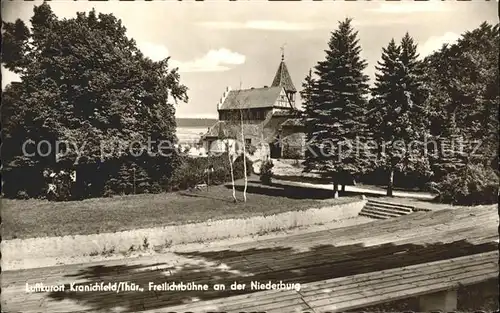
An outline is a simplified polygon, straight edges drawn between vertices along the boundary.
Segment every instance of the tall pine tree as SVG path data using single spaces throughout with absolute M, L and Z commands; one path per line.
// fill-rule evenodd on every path
M 392 38 L 387 47 L 383 48 L 381 59 L 376 67 L 377 72 L 375 75 L 376 79 L 375 86 L 372 90 L 372 98 L 370 101 L 368 123 L 370 128 L 373 132 L 373 138 L 379 146 L 392 138 L 392 134 L 390 133 L 390 129 L 385 129 L 384 120 L 395 119 L 397 114 L 391 107 L 384 105 L 390 102 L 395 101 L 397 96 L 396 90 L 400 89 L 400 79 L 398 75 L 400 65 L 399 60 L 401 49 Z
M 368 92 L 368 76 L 363 73 L 368 63 L 360 57 L 361 48 L 359 44 L 358 34 L 351 26 L 351 19 L 347 19 L 339 23 L 339 27 L 332 35 L 329 42 L 325 60 L 319 62 L 315 68 L 317 79 L 314 85 L 309 113 L 315 123 L 307 129 L 308 143 L 308 151 L 306 163 L 309 171 L 315 170 L 332 179 L 335 195 L 339 183 L 345 184 L 345 177 L 363 172 L 363 157 L 355 152 L 358 137 L 363 135 L 365 130 L 364 119 L 366 111 L 366 96 Z
M 377 165 L 385 169 L 388 175 L 387 182 L 387 195 L 392 197 L 395 171 L 404 173 L 417 171 L 427 175 L 429 170 L 424 143 L 428 128 L 426 110 L 424 104 L 426 96 L 426 90 L 423 85 L 423 79 L 422 64 L 418 61 L 417 46 L 407 32 L 403 38 L 400 46 L 396 45 L 395 40 L 391 40 L 387 47 L 382 50 L 382 62 L 378 62 L 375 86 L 372 91 L 372 96 L 370 116 L 370 125 L 373 130 L 373 135 L 378 145 L 378 152 Z
M 312 98 L 315 91 L 315 81 L 312 76 L 312 70 L 310 69 L 308 74 L 305 79 L 302 85 L 302 89 L 300 92 L 301 97 L 304 108 L 303 122 L 306 129 L 309 130 L 313 130 L 318 121 L 318 118 L 314 111 L 314 105 L 312 101 Z M 305 149 L 305 159 L 303 163 L 305 171 L 311 171 L 313 164 L 310 163 L 313 159 L 313 153 L 309 149 Z M 306 140 L 307 142 L 312 139 L 312 132 L 307 130 L 306 135 Z

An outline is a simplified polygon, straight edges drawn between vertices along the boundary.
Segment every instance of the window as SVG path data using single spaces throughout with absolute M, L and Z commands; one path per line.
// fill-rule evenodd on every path
M 251 145 L 251 138 L 245 138 L 245 144 L 246 148 L 250 147 Z

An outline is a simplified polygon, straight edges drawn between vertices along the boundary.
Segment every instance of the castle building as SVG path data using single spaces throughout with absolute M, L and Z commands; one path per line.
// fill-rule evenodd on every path
M 218 120 L 207 132 L 202 138 L 206 151 L 214 150 L 214 143 L 227 138 L 242 142 L 241 132 L 243 131 L 246 147 L 254 146 L 257 150 L 264 149 L 274 158 L 286 157 L 287 152 L 297 157 L 303 153 L 303 144 L 304 138 L 303 127 L 300 122 L 301 111 L 296 107 L 296 91 L 282 53 L 281 61 L 271 85 L 260 88 L 255 88 L 236 90 L 226 89 L 217 105 L 218 115 Z

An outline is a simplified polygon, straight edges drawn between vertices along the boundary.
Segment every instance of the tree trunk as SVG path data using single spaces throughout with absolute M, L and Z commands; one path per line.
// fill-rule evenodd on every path
M 207 172 L 207 191 L 209 191 L 210 181 L 210 169 L 208 169 Z
M 243 114 L 240 110 L 241 131 L 241 133 L 243 148 L 243 159 L 244 179 L 244 191 L 243 193 L 244 201 L 245 203 L 247 199 L 246 195 L 248 180 L 247 176 L 246 159 L 246 146 L 243 128 Z
M 227 144 L 228 157 L 229 161 L 231 177 L 232 185 L 232 192 L 233 200 L 236 204 L 237 200 L 235 190 L 235 185 L 234 176 L 233 167 L 230 150 L 230 146 L 231 145 Z
M 391 168 L 389 174 L 387 190 L 387 196 L 393 197 L 393 186 L 394 174 L 394 170 L 395 169 Z
M 338 184 L 337 182 L 333 182 L 333 198 L 336 199 L 339 197 L 338 194 Z
M 344 184 L 343 183 L 341 191 L 342 191 L 344 194 L 345 190 L 346 185 Z
M 266 150 L 268 147 L 268 146 L 266 147 L 266 144 L 264 142 L 264 129 L 263 124 L 262 122 L 261 131 L 261 141 L 260 145 L 261 149 L 261 162 L 265 162 L 263 161 L 267 159 L 267 158 L 265 154 L 267 154 L 266 151 Z

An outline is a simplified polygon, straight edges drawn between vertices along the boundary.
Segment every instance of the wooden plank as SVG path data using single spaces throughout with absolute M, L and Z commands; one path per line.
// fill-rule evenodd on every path
M 456 264 L 456 262 L 458 261 L 454 260 Z M 228 300 L 230 299 L 225 299 Z M 495 253 L 497 253 L 496 251 Z M 477 256 L 476 255 L 476 257 L 477 257 Z
M 203 274 L 206 276 L 204 276 L 207 280 L 211 279 L 211 276 L 207 276 L 211 274 Z M 152 274 L 146 272 L 142 274 L 147 276 L 146 277 L 147 279 L 149 275 L 151 275 Z M 290 281 L 295 282 L 297 278 L 293 277 L 295 278 L 290 279 Z M 425 258 L 429 256 L 428 254 L 425 254 L 421 256 Z M 153 297 L 155 298 L 157 297 L 152 294 L 150 294 L 149 297 Z M 193 274 L 190 274 L 190 278 L 193 278 Z M 123 277 L 117 277 L 117 279 L 123 279 Z M 438 251 L 439 253 L 439 248 L 435 251 Z M 315 275 L 310 275 L 313 276 Z M 195 276 L 198 277 L 200 276 Z M 330 266 L 329 264 L 328 266 Z
M 292 312 L 296 311 L 303 312 L 309 308 L 305 302 L 297 296 L 297 298 L 292 301 L 282 302 L 275 302 L 269 305 L 263 305 L 259 302 L 255 301 L 252 306 L 247 307 L 244 312 L 264 312 L 268 313 L 273 312 L 277 312 L 281 313 L 286 312 Z M 183 310 L 176 307 L 172 307 L 150 310 L 144 312 L 185 312 L 189 311 L 199 313 L 218 311 L 225 312 L 243 312 L 238 309 L 229 309 L 223 305 L 219 306 L 207 305 L 208 306 L 190 307 L 185 308 L 186 311 L 181 311 Z
M 181 312 L 192 310 L 193 311 L 198 312 L 204 308 L 209 307 L 218 310 L 226 311 L 227 310 L 226 306 L 235 306 L 249 304 L 251 305 L 249 307 L 262 304 L 260 303 L 269 304 L 278 303 L 282 300 L 287 305 L 287 301 L 300 299 L 300 296 L 294 291 L 279 291 L 271 290 L 273 291 L 254 292 L 254 293 L 237 296 L 234 296 L 226 298 L 221 298 L 214 300 L 202 301 L 173 306 L 169 306 L 167 310 Z
M 410 230 L 404 230 L 400 233 L 401 232 L 387 232 L 381 235 L 377 234 L 373 234 L 367 231 L 371 236 L 366 238 L 351 239 L 352 242 L 360 241 L 361 242 L 367 240 L 374 242 L 382 240 L 386 240 L 388 242 L 393 241 L 395 237 L 406 238 L 410 239 L 411 237 L 421 236 L 425 234 L 433 234 L 438 235 L 441 231 L 436 230 L 435 226 L 430 226 L 428 227 L 420 227 L 414 231 Z M 476 221 L 469 221 L 465 224 L 449 226 L 446 226 L 443 230 L 459 229 L 472 226 L 485 225 Z M 342 237 L 335 236 L 335 241 L 345 242 L 346 240 Z M 497 226 L 497 224 L 489 222 L 484 222 L 489 224 L 493 228 Z
M 443 263 L 431 265 L 421 264 L 421 267 L 414 267 L 410 269 L 404 268 L 357 275 L 324 282 L 308 284 L 302 286 L 300 293 L 303 297 L 314 296 L 318 294 L 324 294 L 323 290 L 333 289 L 335 292 L 352 288 L 356 288 L 376 282 L 380 284 L 391 281 L 402 281 L 407 278 L 418 278 L 425 279 L 425 275 L 431 275 L 435 273 L 460 269 L 464 267 L 465 262 L 443 262 Z M 494 261 L 490 260 L 485 260 L 478 258 L 468 263 L 472 266 L 484 266 Z
M 362 298 L 349 302 L 345 302 L 340 304 L 331 304 L 326 306 L 318 307 L 313 306 L 314 312 L 316 313 L 337 312 L 341 312 L 378 304 L 405 299 L 407 298 L 419 296 L 434 292 L 445 290 L 451 285 L 448 283 L 437 283 L 431 291 L 428 286 L 412 288 L 412 289 L 401 290 L 396 293 L 392 293 L 388 295 L 373 295 L 369 296 L 365 294 Z M 482 282 L 490 278 L 497 277 L 493 274 L 487 277 L 476 277 L 474 276 L 460 279 L 460 284 L 466 285 L 470 285 Z
M 248 297 L 245 302 L 249 303 L 252 302 L 254 296 L 257 298 L 261 298 L 260 293 L 255 293 L 257 294 L 252 294 L 252 297 Z M 446 262 L 452 264 L 453 264 L 457 267 L 459 267 L 458 271 L 463 271 L 462 267 L 464 267 L 462 265 L 456 262 Z M 250 306 L 246 307 L 237 306 L 235 309 L 248 309 L 253 307 L 251 303 Z M 231 298 L 226 298 L 224 303 L 234 303 Z M 230 306 L 226 307 L 219 307 L 225 310 L 230 310 L 234 307 L 233 306 Z M 477 258 L 476 262 L 479 262 L 484 255 L 478 255 Z M 457 269 L 458 268 L 455 268 L 455 272 L 451 272 L 452 274 L 456 273 Z M 484 266 L 480 265 L 476 268 L 484 268 L 482 267 Z M 182 307 L 191 309 L 191 307 L 189 306 Z M 420 265 L 420 267 L 424 268 L 426 266 L 424 265 Z M 174 309 L 177 310 L 178 307 L 174 307 L 170 309 Z M 267 301 L 265 302 L 267 303 L 272 300 L 272 299 Z M 254 307 L 259 308 L 258 304 Z M 303 290 L 305 290 L 306 289 L 305 285 Z
M 256 295 L 253 299 L 247 299 L 253 301 L 248 301 L 241 303 L 235 303 L 231 301 L 230 305 L 228 301 L 226 301 L 224 306 L 224 310 L 233 311 L 253 311 L 253 309 L 259 308 L 262 306 L 271 304 L 273 303 L 285 301 L 291 298 L 296 299 L 300 299 L 300 303 L 304 303 L 301 298 L 299 294 L 295 291 L 289 291 L 292 293 L 288 296 L 277 295 L 273 298 L 267 299 L 262 299 Z M 271 307 L 267 306 L 266 312 L 276 307 Z M 285 307 L 289 305 L 280 306 L 280 307 Z
M 277 297 L 279 299 L 283 298 L 285 300 L 295 299 L 300 297 L 296 292 L 291 290 L 286 291 L 270 290 L 272 291 L 267 291 L 247 293 L 240 295 L 233 296 L 222 298 L 216 298 L 218 299 L 200 301 L 171 306 L 169 306 L 173 311 L 177 311 L 196 310 L 204 306 L 208 305 L 212 306 L 221 307 L 229 303 L 235 305 L 243 305 L 246 303 L 255 303 L 256 301 L 260 301 L 269 303 L 274 301 Z M 159 303 L 165 302 L 163 298 L 163 300 L 156 303 L 151 302 L 146 304 L 146 308 L 153 307 Z
M 341 277 L 319 281 L 302 285 L 303 288 L 311 289 L 313 285 L 314 286 L 319 286 L 331 283 L 334 283 L 342 281 L 346 279 L 357 280 L 367 279 L 369 280 L 375 277 L 380 277 L 392 274 L 392 273 L 405 272 L 419 270 L 423 268 L 431 268 L 445 264 L 451 263 L 454 264 L 461 264 L 477 260 L 481 261 L 482 260 L 492 261 L 494 262 L 498 259 L 499 251 L 491 251 L 489 252 L 481 253 L 470 255 L 449 259 L 425 263 L 421 263 L 400 268 L 392 268 L 385 270 L 373 272 L 369 272 L 350 276 Z
M 302 305 L 298 305 L 276 309 L 269 310 L 264 313 L 285 313 L 283 312 L 290 313 L 296 313 L 313 312 L 309 306 L 305 303 Z M 257 306 L 252 310 L 248 310 L 251 312 L 261 312 L 258 306 Z M 239 312 L 233 312 L 236 313 L 241 313 Z
M 201 276 L 191 274 L 190 276 L 189 274 L 189 278 L 193 280 L 198 280 L 199 283 L 200 282 L 199 279 Z M 205 273 L 203 277 L 204 278 L 207 280 L 211 280 L 212 279 L 210 275 Z M 146 272 L 145 274 L 144 272 L 145 278 L 148 278 L 151 274 Z M 141 277 L 136 275 L 138 274 L 134 274 L 137 276 L 133 276 L 137 279 L 132 279 L 132 281 L 137 281 L 138 276 L 139 278 Z M 124 277 L 117 277 L 117 279 L 120 278 L 118 279 L 124 280 Z M 424 258 L 427 255 L 423 255 Z M 245 279 L 249 279 L 251 278 L 247 278 Z
M 406 269 L 401 271 L 387 272 L 383 274 L 379 272 L 372 273 L 373 275 L 362 276 L 358 275 L 347 277 L 344 279 L 340 279 L 336 281 L 332 281 L 325 283 L 315 284 L 311 286 L 304 285 L 300 292 L 304 296 L 319 294 L 321 290 L 326 290 L 330 289 L 339 290 L 347 289 L 353 286 L 358 286 L 375 281 L 382 283 L 383 281 L 398 280 L 408 277 L 425 276 L 425 270 L 421 269 Z M 442 267 L 436 265 L 435 267 L 437 271 L 441 270 L 451 270 L 463 267 L 460 265 L 453 267 Z M 483 265 L 489 262 L 484 262 L 476 261 L 474 265 L 480 264 Z
M 161 305 L 161 302 L 165 302 L 165 299 L 159 299 L 159 301 L 158 305 Z M 232 297 L 230 298 L 222 299 L 224 303 L 224 301 L 228 302 L 226 301 L 233 298 Z M 144 303 L 148 303 L 150 301 L 144 301 Z M 253 305 L 253 304 L 254 303 L 250 304 Z
M 268 312 L 283 312 L 284 307 L 278 307 L 277 309 L 273 309 L 274 306 L 264 306 L 263 303 L 272 303 L 273 299 L 269 298 L 265 302 L 261 303 L 259 299 L 262 299 L 261 292 L 252 293 L 251 297 L 247 297 L 245 303 L 249 303 L 249 306 L 234 305 L 235 302 L 232 301 L 232 297 L 223 299 L 223 302 L 229 304 L 224 306 L 217 306 L 218 309 L 230 312 L 233 310 L 250 310 L 254 307 L 256 310 L 263 309 Z M 452 277 L 451 281 L 447 284 L 453 283 L 453 279 L 458 280 L 468 280 L 471 275 L 477 280 L 480 279 L 484 279 L 484 277 L 478 277 L 476 270 L 476 274 L 470 273 L 463 274 L 464 269 L 462 264 L 461 264 L 455 260 L 455 262 L 446 262 L 455 266 L 453 271 L 449 270 L 447 274 L 449 276 L 441 275 L 436 278 L 431 278 L 431 283 L 436 283 L 441 282 L 444 277 Z M 491 269 L 485 269 L 484 264 L 480 263 L 482 255 L 478 255 L 476 261 L 477 263 L 474 268 L 478 270 L 487 275 L 490 275 L 496 272 L 498 268 L 494 263 Z M 177 306 L 167 308 L 170 310 L 179 311 L 183 309 L 197 310 L 204 305 L 197 304 L 196 306 L 185 305 L 181 307 Z M 298 308 L 306 310 L 308 306 L 299 305 L 299 302 L 295 302 L 287 308 L 293 309 Z M 421 280 L 425 283 L 429 283 L 430 280 L 421 279 L 419 280 L 413 280 L 412 284 L 420 288 L 418 284 Z M 401 290 L 401 279 L 399 282 L 396 281 L 392 289 Z M 304 300 L 310 306 L 314 304 L 314 302 L 310 302 L 306 296 Z M 361 298 L 366 298 L 367 292 L 363 291 Z M 339 299 L 336 292 L 332 297 L 337 300 Z M 328 310 L 332 309 L 331 304 L 327 304 L 330 306 L 324 309 Z M 372 294 L 378 289 L 372 289 Z M 419 267 L 425 268 L 424 264 Z M 462 273 L 462 276 L 461 276 L 456 273 Z M 277 301 L 280 298 L 275 296 Z M 314 307 L 315 311 L 319 308 Z M 418 277 L 418 275 L 413 275 L 414 277 Z M 473 269 L 470 265 L 469 269 Z M 359 296 L 359 292 L 355 295 Z M 391 291 L 391 289 L 384 289 L 387 290 Z M 319 310 L 323 309 L 321 306 Z M 306 289 L 305 285 L 303 290 Z M 285 300 L 283 303 L 287 303 Z
M 398 278 L 396 275 L 389 278 L 384 278 L 379 281 L 371 281 L 363 283 L 346 285 L 347 286 L 339 285 L 332 288 L 322 289 L 330 292 L 321 292 L 321 290 L 315 294 L 310 296 L 303 296 L 303 298 L 307 303 L 327 299 L 331 297 L 347 299 L 344 301 L 349 301 L 349 297 L 356 299 L 360 294 L 363 295 L 366 290 L 373 292 L 377 292 L 380 294 L 387 294 L 386 290 L 391 290 L 397 286 L 406 285 L 410 286 L 416 284 L 425 284 L 432 281 L 436 278 L 445 279 L 454 275 L 459 275 L 464 273 L 464 267 L 456 268 L 455 269 L 445 270 L 439 273 L 425 274 L 424 273 L 416 274 L 402 275 Z M 491 264 L 479 264 L 474 267 L 467 267 L 466 269 L 475 273 L 481 273 L 486 270 L 492 272 L 496 270 L 498 271 L 498 267 Z
M 484 281 L 490 278 L 498 276 L 498 267 L 493 267 L 477 271 L 473 273 L 462 271 L 462 273 L 449 277 L 438 277 L 432 280 L 426 280 L 422 282 L 413 283 L 409 285 L 405 284 L 398 284 L 390 288 L 385 288 L 383 291 L 375 289 L 367 290 L 360 290 L 355 298 L 352 294 L 338 297 L 333 294 L 330 298 L 309 301 L 306 297 L 304 299 L 312 308 L 320 310 L 345 310 L 352 308 L 351 303 L 357 301 L 356 303 L 362 307 L 376 304 L 369 298 L 374 298 L 379 299 L 384 302 L 388 302 L 409 297 L 441 291 L 450 288 L 458 286 L 459 283 L 464 284 L 474 283 Z M 442 282 L 444 278 L 447 282 Z
M 483 219 L 491 222 L 495 225 L 496 212 L 489 209 L 487 210 L 481 209 L 474 211 L 475 217 L 471 218 L 469 215 L 472 210 L 457 209 L 459 210 L 448 210 L 426 213 L 415 213 L 398 219 L 398 221 L 391 220 L 379 221 L 363 224 L 364 234 L 369 233 L 371 237 L 384 233 L 387 234 L 393 234 L 398 231 L 407 232 L 413 230 L 417 226 L 437 226 L 444 223 L 458 224 L 460 222 L 470 222 L 470 220 L 479 220 Z M 310 246 L 312 237 L 316 244 L 323 240 L 331 242 L 331 238 L 334 237 L 336 241 L 344 240 L 350 236 L 355 235 L 359 238 L 359 226 L 355 225 L 339 229 L 328 230 L 335 236 L 327 236 L 324 231 L 319 232 L 310 235 L 302 234 L 294 235 L 287 237 L 289 242 L 293 242 L 294 246 L 301 245 Z M 288 247 L 288 243 L 283 243 L 283 238 L 278 238 L 261 241 L 259 243 L 259 247 L 274 247 L 281 244 Z M 242 249 L 246 247 L 254 246 L 249 243 L 232 245 L 231 249 Z M 412 233 L 418 233 L 418 229 L 416 231 Z
M 306 305 L 297 293 L 295 300 L 294 298 L 289 300 L 283 301 L 279 298 L 272 302 L 265 304 L 261 303 L 259 299 L 257 298 L 253 305 L 243 308 L 244 311 L 252 311 L 255 309 L 266 312 L 271 310 L 282 309 L 288 307 L 305 307 Z M 225 305 L 222 306 L 223 312 L 227 310 Z M 233 311 L 240 311 L 240 309 L 234 309 Z
M 202 267 L 209 268 L 216 267 L 215 263 L 227 261 L 230 268 L 247 271 L 258 279 L 270 277 L 280 278 L 289 275 L 288 281 L 295 282 L 298 278 L 305 281 L 325 279 L 324 273 L 341 265 L 353 272 L 371 271 L 370 262 L 377 261 L 379 268 L 386 259 L 391 265 L 391 258 L 396 258 L 400 263 L 425 261 L 426 258 L 436 258 L 444 254 L 438 250 L 447 246 L 440 245 L 432 249 L 424 248 L 422 255 L 416 256 L 412 255 L 380 256 L 375 247 L 373 254 L 369 248 L 344 244 L 359 242 L 373 242 L 383 240 L 391 241 L 398 246 L 423 242 L 450 241 L 466 238 L 477 245 L 498 239 L 498 216 L 491 210 L 465 210 L 459 209 L 454 211 L 425 213 L 402 217 L 396 221 L 386 221 L 364 224 L 361 234 L 358 225 L 345 228 L 307 234 L 307 236 L 298 235 L 253 243 L 239 244 L 239 248 L 250 247 L 249 251 L 228 251 L 230 257 L 224 257 L 224 249 L 219 260 L 212 260 Z M 95 263 L 2 273 L 3 299 L 6 293 L 16 303 L 23 304 L 40 301 L 23 295 L 25 282 L 44 282 L 49 284 L 74 281 L 87 282 L 86 278 L 75 276 L 64 277 L 65 274 L 86 271 L 89 266 L 100 266 L 110 267 L 123 265 L 123 260 L 107 260 Z M 118 269 L 100 276 L 112 280 L 148 280 L 155 271 L 160 272 L 156 267 L 169 267 L 165 265 L 155 265 L 159 256 L 136 258 L 131 263 L 140 268 L 143 272 L 121 273 Z M 295 254 L 294 258 L 287 258 L 285 247 L 308 249 L 321 244 L 331 245 L 334 240 L 339 246 L 317 251 L 315 255 L 310 251 Z M 190 272 L 181 277 L 191 280 L 201 279 L 208 282 L 211 278 L 208 272 L 198 273 Z M 459 253 L 468 253 L 482 248 L 456 245 L 452 247 L 465 250 Z M 197 259 L 204 260 L 203 254 L 189 258 L 191 264 Z M 147 301 L 157 297 L 150 292 L 142 301 Z M 291 270 L 304 271 L 304 274 L 298 273 L 291 276 L 286 272 Z M 169 257 L 168 259 L 184 261 L 184 257 Z M 357 258 L 355 262 L 348 262 L 353 255 Z M 248 298 L 239 304 L 252 303 Z M 400 248 L 386 250 L 395 253 Z M 279 253 L 271 248 L 277 248 L 283 252 Z M 207 247 L 207 251 L 214 250 L 214 247 Z M 365 255 L 357 253 L 365 249 Z M 167 299 L 160 298 L 164 303 L 168 303 Z M 319 266 L 317 270 L 312 270 L 315 265 Z M 244 276 L 245 281 L 253 278 Z M 58 308 L 59 304 L 54 303 L 54 308 Z M 293 242 L 291 238 L 295 238 L 299 242 Z M 265 247 L 271 247 L 265 251 Z
M 401 233 L 397 232 L 390 232 L 380 236 L 378 235 L 373 235 L 369 238 L 373 241 L 386 239 L 387 240 L 392 240 L 395 236 L 402 237 L 411 238 L 417 236 L 429 235 L 432 234 L 437 235 L 441 232 L 462 229 L 471 229 L 475 226 L 482 225 L 488 227 L 488 229 L 496 227 L 499 225 L 488 221 L 481 222 L 477 221 L 468 221 L 457 225 L 455 224 L 447 226 L 443 226 L 442 229 L 435 229 L 439 225 L 435 225 L 420 227 L 415 230 L 407 230 Z

